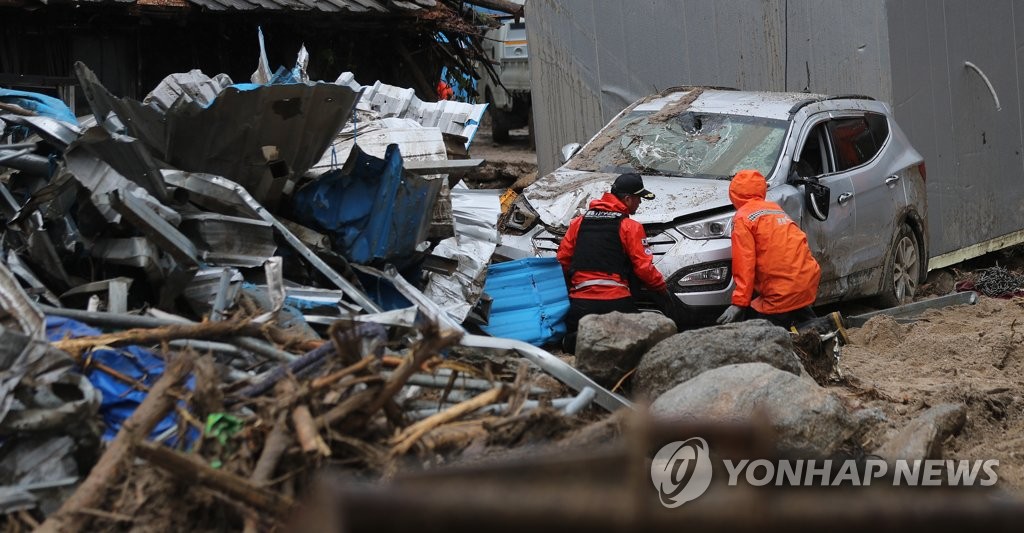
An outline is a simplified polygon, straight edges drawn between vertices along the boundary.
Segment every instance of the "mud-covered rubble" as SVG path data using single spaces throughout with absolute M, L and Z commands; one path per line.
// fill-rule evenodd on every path
M 307 79 L 300 54 L 296 67 L 270 75 L 261 67 L 250 84 L 193 71 L 169 76 L 141 102 L 115 96 L 80 62 L 74 68 L 93 115 L 77 118 L 60 102 L 38 94 L 5 92 L 0 117 L 0 208 L 5 222 L 0 267 L 0 355 L 0 508 L 9 527 L 57 531 L 131 527 L 268 530 L 282 526 L 307 492 L 315 471 L 332 465 L 379 477 L 471 445 L 504 448 L 564 433 L 588 417 L 630 405 L 547 351 L 519 340 L 470 333 L 488 322 L 489 300 L 483 289 L 497 234 L 494 229 L 500 210 L 497 194 L 470 190 L 460 183 L 461 175 L 481 163 L 466 156 L 486 105 L 421 101 L 408 90 L 379 83 L 363 87 L 348 73 L 331 83 Z M 175 500 L 168 514 L 151 508 L 152 501 Z M 178 499 L 196 481 L 204 490 Z

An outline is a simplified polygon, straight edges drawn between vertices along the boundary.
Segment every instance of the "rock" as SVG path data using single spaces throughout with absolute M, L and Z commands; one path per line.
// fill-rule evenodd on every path
M 960 432 L 966 422 L 966 407 L 962 404 L 940 404 L 929 409 L 914 419 L 873 453 L 890 461 L 901 459 L 913 460 L 920 459 L 942 459 L 942 443 L 949 436 Z
M 649 409 L 655 418 L 671 421 L 696 420 L 707 420 L 725 423 L 746 422 L 757 416 L 765 416 L 776 434 L 779 450 L 784 453 L 794 453 L 801 457 L 834 457 L 849 444 L 857 431 L 857 425 L 839 398 L 825 389 L 798 376 L 765 363 L 745 363 L 725 366 L 707 371 L 674 387 L 657 398 Z
M 634 378 L 633 391 L 635 396 L 654 398 L 675 386 L 708 370 L 731 364 L 762 362 L 799 376 L 803 368 L 794 352 L 790 332 L 765 320 L 751 320 L 736 323 L 681 332 L 659 343 L 644 355 Z
M 576 368 L 605 387 L 611 387 L 628 372 L 636 367 L 643 354 L 654 345 L 676 333 L 677 329 L 673 321 L 661 314 L 648 312 L 628 314 L 616 312 L 606 314 L 585 316 L 580 320 L 576 345 Z

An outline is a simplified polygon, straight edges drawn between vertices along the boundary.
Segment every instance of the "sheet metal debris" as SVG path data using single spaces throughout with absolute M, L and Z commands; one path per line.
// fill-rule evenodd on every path
M 457 185 L 459 174 L 481 160 L 448 159 L 453 138 L 465 149 L 472 140 L 486 105 L 420 101 L 410 90 L 379 84 L 363 88 L 350 77 L 332 83 L 310 80 L 304 47 L 293 67 L 270 71 L 263 50 L 253 83 L 237 84 L 223 74 L 210 76 L 198 70 L 169 75 L 141 102 L 112 95 L 84 63 L 74 68 L 94 116 L 71 120 L 52 114 L 0 114 L 0 213 L 6 228 L 0 242 L 0 512 L 28 513 L 47 530 L 82 530 L 109 525 L 110 516 L 89 513 L 125 490 L 155 490 L 133 485 L 139 467 L 233 485 L 226 497 L 261 512 L 230 519 L 254 530 L 279 528 L 294 500 L 277 480 L 276 470 L 313 468 L 329 456 L 370 469 L 394 468 L 412 454 L 464 448 L 504 424 L 521 424 L 525 416 L 548 416 L 569 424 L 592 402 L 609 412 L 630 405 L 545 350 L 517 341 L 469 334 L 464 324 L 472 316 L 487 318 L 486 277 L 498 237 L 494 228 L 501 209 L 497 191 L 473 191 Z M 446 238 L 433 234 L 439 218 L 450 230 Z M 454 437 L 454 428 L 471 427 L 472 438 Z M 124 507 L 115 512 L 134 518 L 137 510 Z

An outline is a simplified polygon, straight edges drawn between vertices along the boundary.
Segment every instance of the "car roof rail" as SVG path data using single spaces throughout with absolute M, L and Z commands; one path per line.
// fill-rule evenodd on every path
M 852 94 L 847 95 L 826 96 L 823 98 L 809 98 L 796 103 L 789 111 L 789 115 L 793 115 L 802 108 L 810 104 L 822 101 L 844 99 L 875 100 L 873 97 L 864 95 Z
M 694 90 L 692 89 L 713 90 L 722 90 L 735 91 L 740 90 L 734 87 L 720 86 L 694 85 L 686 85 L 682 86 L 675 86 L 667 88 L 659 92 L 657 96 L 664 96 L 676 92 Z
M 846 95 L 840 95 L 830 96 L 826 98 L 826 100 L 849 99 L 876 100 L 875 98 L 866 95 L 856 94 L 850 94 Z

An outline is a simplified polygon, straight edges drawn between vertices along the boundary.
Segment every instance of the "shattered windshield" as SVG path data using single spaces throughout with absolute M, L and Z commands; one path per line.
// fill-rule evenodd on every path
M 782 120 L 745 116 L 688 112 L 670 117 L 645 111 L 632 113 L 611 124 L 609 129 L 587 146 L 568 163 L 568 167 L 576 170 L 606 172 L 636 171 L 648 175 L 680 176 L 719 179 L 729 179 L 739 170 L 753 168 L 768 177 L 780 154 L 788 122 Z

